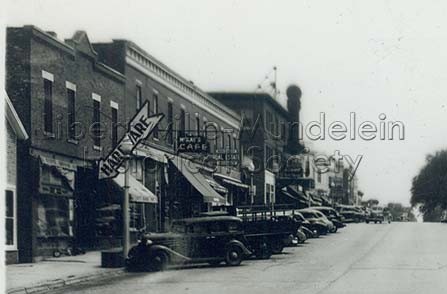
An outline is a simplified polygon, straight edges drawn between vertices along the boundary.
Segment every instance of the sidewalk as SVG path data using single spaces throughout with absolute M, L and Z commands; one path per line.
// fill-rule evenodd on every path
M 106 277 L 121 275 L 125 273 L 124 268 L 101 268 L 101 251 L 89 252 L 83 255 L 62 257 L 58 258 L 50 258 L 37 263 L 7 265 L 6 270 L 6 285 L 7 293 L 38 293 L 90 280 L 99 279 Z

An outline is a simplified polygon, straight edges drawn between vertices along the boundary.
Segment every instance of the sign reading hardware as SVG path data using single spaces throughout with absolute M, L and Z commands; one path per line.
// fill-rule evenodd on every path
M 201 136 L 180 136 L 182 137 L 178 137 L 177 146 L 177 152 L 181 152 L 200 153 L 205 153 L 209 151 L 209 145 L 205 137 Z
M 145 139 L 150 135 L 154 128 L 161 120 L 165 116 L 162 114 L 156 114 L 149 117 L 149 105 L 147 100 L 146 103 L 141 107 L 133 118 L 129 123 L 127 132 L 113 150 L 105 158 L 100 160 L 99 165 L 99 172 L 98 179 L 113 178 L 119 174 L 119 169 L 125 160 L 126 154 L 124 151 L 124 144 L 131 144 L 130 153 L 134 150 L 141 141 Z

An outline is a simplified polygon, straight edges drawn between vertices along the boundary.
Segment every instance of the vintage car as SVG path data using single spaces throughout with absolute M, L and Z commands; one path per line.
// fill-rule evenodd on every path
M 341 205 L 337 207 L 337 211 L 344 217 L 344 223 L 353 222 L 359 223 L 357 222 L 363 222 L 365 219 L 365 212 L 361 209 L 355 206 L 345 205 Z
M 336 230 L 336 228 L 334 224 L 329 220 L 320 212 L 316 210 L 308 208 L 306 209 L 300 209 L 299 211 L 318 231 L 320 235 L 325 235 L 328 233 L 337 231 Z
M 343 221 L 344 219 L 334 208 L 330 207 L 323 206 L 319 206 L 317 207 L 311 207 L 309 208 L 317 210 L 319 211 L 325 215 L 336 227 L 338 229 L 345 227 L 345 225 Z
M 377 223 L 382 223 L 384 220 L 384 211 L 383 207 L 378 206 L 375 206 L 371 207 L 368 214 L 366 216 L 366 220 L 365 218 L 366 223 L 372 222 Z
M 148 270 L 157 271 L 165 269 L 169 264 L 190 263 L 201 263 L 206 262 L 212 265 L 217 265 L 225 260 L 226 265 L 234 266 L 239 265 L 243 259 L 251 254 L 250 250 L 247 248 L 241 219 L 233 216 L 215 216 L 211 217 L 201 217 L 175 220 L 172 224 L 170 232 L 162 233 L 145 234 L 141 239 L 139 244 L 131 248 L 126 259 L 126 267 L 130 270 Z

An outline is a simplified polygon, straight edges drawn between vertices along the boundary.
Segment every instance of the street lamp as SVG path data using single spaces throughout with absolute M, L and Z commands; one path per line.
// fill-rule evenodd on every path
M 126 259 L 129 249 L 130 245 L 130 236 L 129 227 L 130 225 L 129 206 L 130 199 L 129 194 L 129 162 L 130 156 L 132 152 L 133 145 L 127 136 L 125 137 L 121 143 L 120 146 L 121 151 L 125 154 L 124 165 L 125 170 L 124 177 L 124 195 L 122 208 L 123 222 L 123 255 Z

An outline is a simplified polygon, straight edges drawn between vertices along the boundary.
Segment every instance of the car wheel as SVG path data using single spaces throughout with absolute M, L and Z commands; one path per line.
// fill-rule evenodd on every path
M 369 220 L 366 220 L 366 224 L 369 224 Z
M 339 228 L 335 227 L 334 228 L 332 231 L 332 233 L 336 233 L 338 229 Z
M 231 247 L 227 249 L 225 256 L 225 261 L 227 265 L 231 266 L 235 266 L 240 265 L 243 259 L 243 252 L 241 248 L 237 246 L 231 246 Z
M 284 245 L 282 241 L 274 240 L 271 244 L 271 250 L 273 254 L 279 254 L 283 251 L 284 247 Z
M 160 251 L 156 251 L 151 257 L 149 262 L 150 264 L 150 268 L 155 271 L 162 271 L 166 269 L 168 262 L 169 258 L 167 254 L 163 251 L 159 250 Z

